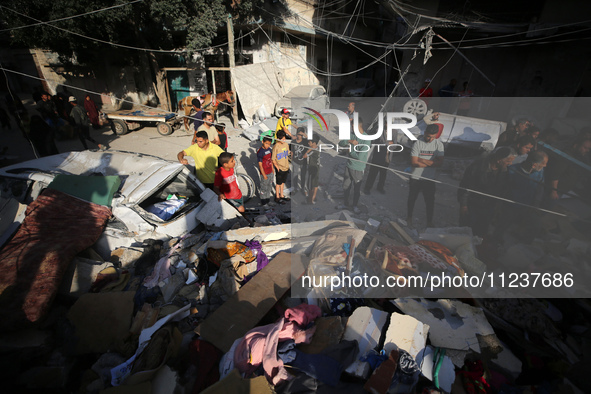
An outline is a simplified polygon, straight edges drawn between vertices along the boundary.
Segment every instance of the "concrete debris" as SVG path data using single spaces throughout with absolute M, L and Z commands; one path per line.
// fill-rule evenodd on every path
M 89 292 L 93 284 L 97 279 L 100 272 L 110 267 L 113 267 L 113 264 L 109 262 L 96 261 L 78 257 L 76 257 L 73 262 L 69 265 L 68 270 L 65 274 L 58 292 L 61 294 L 75 297 L 79 297 Z
M 424 299 L 416 300 L 399 298 L 391 302 L 405 313 L 430 326 L 429 339 L 433 346 L 462 350 L 470 349 L 478 353 L 482 352 L 479 341 L 478 336 L 493 335 L 494 331 L 488 322 L 482 310 L 455 300 L 447 300 L 429 301 Z
M 512 270 L 512 271 L 519 270 L 520 272 L 524 272 L 544 255 L 543 250 L 535 246 L 523 244 L 517 244 L 507 249 L 504 255 L 500 260 L 504 266 Z
M 382 330 L 388 319 L 388 313 L 367 307 L 360 307 L 355 310 L 348 320 L 343 339 L 346 340 L 354 340 L 358 341 L 359 351 L 360 356 L 365 356 L 378 345 L 381 336 Z M 367 379 L 370 372 L 370 367 L 368 363 L 357 360 L 344 371 L 354 376 L 360 378 Z
M 164 302 L 167 303 L 171 301 L 185 284 L 186 279 L 182 271 L 180 270 L 170 277 L 165 279 L 158 283 L 163 296 Z
M 388 353 L 395 348 L 399 348 L 408 352 L 411 356 L 416 357 L 418 353 L 424 349 L 426 344 L 429 329 L 429 325 L 425 324 L 411 316 L 392 313 L 390 317 L 390 322 L 386 334 L 384 344 L 384 350 Z
M 305 223 L 279 224 L 279 217 L 271 212 L 255 212 L 250 218 L 262 227 L 244 227 L 213 233 L 212 227 L 222 227 L 240 215 L 208 189 L 200 196 L 207 202 L 195 216 L 203 224 L 198 233 L 113 250 L 109 263 L 76 256 L 63 282 L 61 294 L 79 298 L 65 314 L 70 322 L 75 353 L 95 358 L 92 367 L 83 372 L 81 392 L 114 394 L 191 392 L 197 375 L 206 368 L 222 371 L 222 378 L 203 392 L 218 393 L 241 391 L 274 392 L 270 377 L 241 378 L 234 364 L 235 349 L 249 331 L 275 324 L 285 310 L 299 307 L 303 299 L 325 313 L 308 326 L 316 333 L 293 345 L 300 357 L 326 361 L 322 365 L 337 365 L 340 360 L 322 358 L 347 341 L 357 341 L 358 357 L 349 365 L 338 365 L 350 376 L 331 389 L 349 393 L 346 381 L 356 378 L 358 387 L 372 393 L 411 392 L 418 387 L 439 387 L 441 392 L 462 391 L 466 385 L 463 372 L 472 377 L 474 372 L 467 369 L 475 359 L 487 366 L 486 383 L 513 384 L 523 372 L 523 353 L 542 358 L 545 350 L 554 357 L 558 354 L 572 364 L 584 356 L 579 338 L 589 329 L 582 323 L 564 337 L 557 327 L 569 319 L 555 303 L 492 299 L 482 303 L 486 311 L 455 299 L 396 298 L 389 304 L 382 299 L 340 298 L 334 305 L 329 297 L 338 297 L 344 286 L 329 296 L 321 290 L 304 288 L 297 279 L 305 275 L 317 278 L 328 272 L 350 269 L 351 274 L 363 266 L 382 280 L 391 274 L 383 270 L 384 259 L 376 259 L 375 252 L 391 244 L 392 254 L 407 252 L 419 237 L 417 231 L 401 226 L 399 218 L 356 216 L 346 210 L 326 215 L 327 220 Z M 590 253 L 590 243 L 576 239 L 551 245 L 540 240 L 528 245 L 515 240 L 502 258 L 512 266 L 572 264 Z M 451 251 L 468 274 L 480 275 L 489 269 L 476 253 L 481 241 L 466 228 L 428 229 L 420 234 L 420 239 L 437 242 Z M 63 390 L 70 382 L 74 359 L 54 353 L 52 363 L 32 365 L 17 375 L 17 383 L 30 390 Z M 46 361 L 55 341 L 54 332 L 43 329 L 2 335 L 0 353 L 43 354 Z M 201 341 L 220 353 L 221 364 L 183 369 L 182 362 L 194 356 L 186 354 L 194 341 Z M 289 387 L 302 384 L 319 390 L 327 384 L 291 367 L 295 376 Z M 559 247 L 566 255 L 555 257 L 546 253 Z M 493 328 L 509 333 L 501 343 Z M 547 347 L 539 350 L 540 337 Z M 144 278 L 154 279 L 142 285 Z

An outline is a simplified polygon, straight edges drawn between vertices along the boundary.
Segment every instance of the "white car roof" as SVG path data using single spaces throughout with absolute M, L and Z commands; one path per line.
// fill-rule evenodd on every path
M 105 176 L 116 175 L 122 177 L 122 186 L 119 193 L 125 198 L 123 203 L 136 203 L 141 201 L 157 187 L 165 181 L 181 171 L 185 167 L 181 164 L 169 161 L 153 156 L 136 153 L 116 151 L 84 151 L 64 153 L 29 161 L 6 167 L 0 169 L 0 176 L 14 177 L 49 182 L 57 174 L 85 175 L 100 174 Z

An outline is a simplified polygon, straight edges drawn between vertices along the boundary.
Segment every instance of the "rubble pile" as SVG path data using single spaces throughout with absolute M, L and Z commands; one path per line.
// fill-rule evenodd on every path
M 409 299 L 404 288 L 396 298 L 379 289 L 365 289 L 353 294 L 343 287 L 330 291 L 301 284 L 303 275 L 319 277 L 345 271 L 354 277 L 365 271 L 382 278 L 420 273 L 425 265 L 455 275 L 482 272 L 485 263 L 477 259 L 478 239 L 466 228 L 430 229 L 413 239 L 398 222 L 336 220 L 240 228 L 223 232 L 201 231 L 164 241 L 146 240 L 141 246 L 116 248 L 106 262 L 90 249 L 77 256 L 69 266 L 47 318 L 36 325 L 3 333 L 0 347 L 7 392 L 148 393 L 296 392 L 463 393 L 585 392 L 586 382 L 574 372 L 585 366 L 591 308 L 585 300 L 473 299 L 467 291 L 461 299 L 435 299 L 427 292 Z M 572 241 L 564 246 L 575 256 L 583 257 L 589 245 Z M 535 262 L 549 258 L 550 249 L 521 251 Z

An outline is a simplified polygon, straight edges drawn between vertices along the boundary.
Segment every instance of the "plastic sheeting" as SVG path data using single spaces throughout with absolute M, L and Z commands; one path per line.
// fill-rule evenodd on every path
M 254 116 L 263 104 L 268 112 L 273 111 L 276 103 L 282 96 L 282 91 L 274 64 L 267 62 L 235 67 L 231 69 L 232 76 L 242 109 L 248 123 L 252 124 Z

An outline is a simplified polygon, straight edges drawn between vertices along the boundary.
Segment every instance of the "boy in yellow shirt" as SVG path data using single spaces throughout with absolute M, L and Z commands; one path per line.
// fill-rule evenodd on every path
M 289 119 L 290 112 L 285 107 L 281 112 L 281 116 L 278 120 L 276 128 L 275 138 L 277 139 L 277 133 L 279 130 L 283 130 L 288 138 L 292 140 L 292 136 L 289 130 L 289 126 L 293 125 L 292 124 L 290 117 Z

